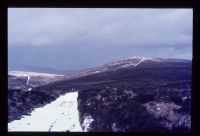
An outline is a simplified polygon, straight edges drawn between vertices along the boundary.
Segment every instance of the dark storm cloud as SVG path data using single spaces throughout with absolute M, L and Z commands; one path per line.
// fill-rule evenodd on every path
M 191 59 L 192 53 L 192 9 L 77 9 L 50 9 L 37 8 L 29 9 L 19 9 L 10 8 L 8 12 L 9 13 L 8 20 L 9 51 L 13 50 L 11 55 L 9 52 L 9 60 L 10 66 L 14 60 L 17 65 L 25 64 L 29 65 L 34 62 L 37 63 L 33 65 L 54 67 L 64 69 L 69 66 L 72 69 L 78 69 L 85 68 L 104 63 L 113 58 L 124 56 L 136 56 L 138 55 L 154 57 L 175 58 L 182 58 Z M 40 62 L 36 62 L 38 61 L 37 57 L 41 57 Z M 62 60 L 65 59 L 65 62 L 57 61 L 56 60 Z M 18 55 L 18 60 L 13 56 Z M 84 61 L 86 64 L 82 65 Z M 22 56 L 22 54 L 27 54 Z M 54 62 L 50 61 L 55 60 Z

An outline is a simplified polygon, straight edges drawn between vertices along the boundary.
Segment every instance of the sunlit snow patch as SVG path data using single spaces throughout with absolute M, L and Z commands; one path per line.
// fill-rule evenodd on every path
M 83 131 L 85 132 L 89 131 L 90 127 L 90 124 L 95 120 L 91 117 L 93 116 L 88 115 L 90 116 L 86 116 L 82 117 L 84 118 L 82 126 L 83 126 Z
M 31 91 L 32 89 L 33 88 L 29 88 L 28 91 Z
M 57 99 L 41 108 L 37 108 L 32 112 L 30 116 L 26 115 L 22 119 L 13 121 L 10 123 L 8 123 L 8 131 L 82 131 L 79 120 L 79 116 L 77 106 L 77 102 L 78 92 L 71 92 L 61 96 Z

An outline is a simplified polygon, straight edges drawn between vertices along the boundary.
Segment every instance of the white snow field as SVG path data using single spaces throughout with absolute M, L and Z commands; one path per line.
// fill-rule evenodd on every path
M 63 76 L 65 75 L 54 74 L 44 73 L 34 72 L 20 71 L 9 71 L 8 74 L 11 75 L 20 77 L 29 76 L 45 76 L 52 77 L 59 76 Z
M 8 132 L 13 131 L 11 132 L 18 131 L 51 131 L 58 132 L 73 131 L 78 132 L 83 131 L 80 124 L 79 120 L 79 116 L 77 106 L 77 102 L 78 92 L 71 92 L 70 93 L 66 93 L 66 94 L 61 96 L 54 101 L 40 108 L 36 108 L 36 109 L 32 111 L 31 115 L 27 115 L 23 116 L 24 117 L 19 120 L 15 120 L 9 123 L 8 124 Z

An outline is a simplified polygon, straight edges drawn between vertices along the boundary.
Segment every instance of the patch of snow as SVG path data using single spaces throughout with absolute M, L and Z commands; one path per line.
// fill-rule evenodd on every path
M 140 64 L 140 63 L 147 59 L 148 58 L 142 57 L 140 61 L 133 66 L 136 66 Z
M 160 58 L 155 58 L 140 56 L 135 56 L 133 57 L 124 57 L 114 60 L 113 60 L 110 62 L 104 65 L 104 66 L 108 66 L 123 65 L 120 67 L 128 67 L 134 65 L 132 66 L 136 66 L 138 65 L 145 60 L 150 60 L 154 62 L 160 62 L 163 60 Z M 135 64 L 135 62 L 130 61 L 132 60 L 139 60 L 139 62 Z M 129 62 L 128 64 L 126 63 Z
M 31 75 L 27 75 L 28 79 L 27 80 L 27 85 L 31 85 L 29 84 L 30 76 Z
M 82 125 L 84 129 L 82 130 L 85 132 L 89 131 L 90 128 L 90 124 L 95 120 L 91 117 L 93 116 L 88 115 L 90 116 L 84 116 L 83 119 L 84 117 L 83 124 Z
M 101 71 L 96 71 L 93 73 L 99 73 Z
M 32 111 L 31 115 L 27 115 L 23 116 L 23 118 L 19 120 L 15 120 L 9 123 L 8 124 L 8 130 L 13 132 L 14 131 L 78 131 L 82 131 L 79 120 L 79 116 L 77 106 L 77 102 L 78 92 L 71 92 L 69 93 L 65 93 L 67 94 L 61 96 L 54 101 L 40 108 L 37 108 Z
M 31 91 L 32 89 L 33 88 L 29 88 L 28 91 Z
M 161 105 L 157 104 L 156 105 L 156 110 L 160 110 L 160 107 L 159 106 Z
M 34 72 L 20 71 L 9 71 L 8 74 L 10 75 L 19 76 L 17 77 L 31 76 L 45 76 L 52 77 L 59 76 L 63 76 L 65 75 L 54 74 L 44 73 Z
M 128 67 L 132 65 L 135 65 L 133 64 L 127 64 L 122 66 L 123 68 Z
M 140 59 L 145 59 L 148 60 L 146 59 L 151 60 L 156 60 L 157 58 L 146 57 L 142 56 L 136 56 L 128 58 L 131 59 L 137 59 L 135 58 Z
M 182 100 L 184 103 L 187 98 L 186 95 L 185 97 L 182 97 Z
M 107 64 L 107 65 L 112 66 L 125 63 L 125 64 L 120 67 L 126 68 L 124 67 L 135 66 L 136 66 L 143 62 L 145 60 L 159 61 L 159 59 L 151 58 L 149 57 L 138 56 L 134 57 L 124 57 L 124 58 L 119 60 L 113 61 Z M 139 61 L 137 63 L 129 61 L 133 59 L 138 59 Z M 128 65 L 127 63 L 128 61 Z
M 116 127 L 116 123 L 113 123 L 112 125 L 112 129 L 114 132 L 118 132 L 118 128 Z

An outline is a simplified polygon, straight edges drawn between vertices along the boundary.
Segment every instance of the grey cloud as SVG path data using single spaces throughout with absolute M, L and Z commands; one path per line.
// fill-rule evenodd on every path
M 9 9 L 9 45 L 11 46 L 23 44 L 39 46 L 48 45 L 57 45 L 55 46 L 71 44 L 79 46 L 79 44 L 83 43 L 94 45 L 98 43 L 103 44 L 100 46 L 121 45 L 131 44 L 134 45 L 147 45 L 162 44 L 166 43 L 179 45 L 183 43 L 191 43 L 192 35 L 192 22 L 191 20 L 192 10 L 188 9 L 167 9 L 169 10 L 163 9 L 116 9 Z
M 192 9 L 127 9 L 119 8 L 115 9 L 109 8 L 100 9 L 70 8 L 63 9 L 63 8 L 55 9 L 57 8 L 9 8 L 8 13 L 8 35 L 9 57 L 9 65 L 20 65 L 25 64 L 29 65 L 32 63 L 39 66 L 59 67 L 61 69 L 68 67 L 72 69 L 78 69 L 90 67 L 104 63 L 113 58 L 117 58 L 123 56 L 135 56 L 139 55 L 153 57 L 178 58 L 192 59 Z M 64 58 L 65 62 L 55 60 L 63 60 Z M 81 63 L 88 61 L 86 64 Z M 18 61 L 16 58 L 17 55 Z

